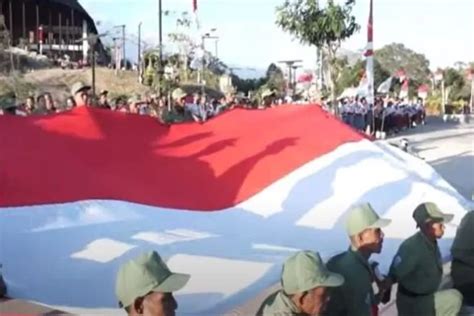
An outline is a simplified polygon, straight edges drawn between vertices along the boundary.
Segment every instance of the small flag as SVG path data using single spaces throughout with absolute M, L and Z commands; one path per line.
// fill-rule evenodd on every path
M 424 84 L 422 84 L 418 89 L 418 97 L 424 99 L 426 99 L 428 94 L 429 89 L 428 85 Z
M 366 60 L 366 82 L 367 80 L 366 86 L 366 90 L 367 100 L 369 104 L 374 104 L 374 62 L 373 58 L 374 54 L 373 47 L 373 2 L 374 1 L 370 0 L 370 8 L 368 24 L 367 33 L 367 46 L 365 54 Z
M 399 70 L 395 73 L 395 77 L 397 77 L 398 78 L 400 82 L 404 82 L 406 78 L 406 74 L 405 70 L 401 69 Z
M 399 96 L 400 99 L 406 98 L 408 97 L 409 87 L 409 80 L 407 79 L 405 79 L 401 88 Z
M 378 93 L 383 94 L 388 94 L 392 85 L 392 81 L 393 77 L 389 77 L 389 78 L 385 80 L 385 81 L 380 84 L 377 90 Z
M 474 76 L 474 68 L 470 68 L 466 70 L 466 76 L 468 80 L 473 80 Z
M 199 30 L 200 28 L 200 24 L 198 14 L 198 7 L 197 0 L 192 0 L 193 10 L 193 12 L 197 29 Z

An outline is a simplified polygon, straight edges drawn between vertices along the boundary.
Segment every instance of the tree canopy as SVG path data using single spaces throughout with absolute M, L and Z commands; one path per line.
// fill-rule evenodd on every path
M 431 72 L 429 68 L 430 64 L 428 59 L 423 54 L 417 53 L 400 43 L 392 43 L 394 44 L 387 45 L 375 52 L 375 57 L 384 69 L 388 71 L 391 75 L 395 74 L 398 70 L 403 69 L 409 78 L 421 82 L 427 82 Z
M 352 14 L 352 10 L 356 0 L 348 0 L 342 5 L 336 4 L 334 0 L 328 0 L 326 7 L 321 7 L 318 0 L 285 0 L 284 4 L 277 7 L 277 15 L 276 24 L 285 31 L 291 34 L 305 44 L 313 45 L 322 50 L 329 65 L 332 101 L 335 105 L 336 97 L 336 82 L 339 71 L 336 55 L 337 51 L 340 47 L 342 42 L 352 36 L 360 28 Z M 333 109 L 337 110 L 337 106 Z

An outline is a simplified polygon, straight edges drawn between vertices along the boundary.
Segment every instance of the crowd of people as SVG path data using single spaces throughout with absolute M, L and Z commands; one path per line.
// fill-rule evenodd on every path
M 425 124 L 425 112 L 423 100 L 419 99 L 415 102 L 411 102 L 406 99 L 375 98 L 375 106 L 370 105 L 365 98 L 352 97 L 354 98 L 344 98 L 339 101 L 339 107 L 342 118 L 345 123 L 360 131 L 366 131 L 370 128 L 371 133 L 379 132 L 383 132 L 388 135 L 393 134 L 406 129 L 415 127 L 419 125 Z
M 260 104 L 251 103 L 248 98 L 230 95 L 213 98 L 200 92 L 190 93 L 181 88 L 174 89 L 168 96 L 164 95 L 160 96 L 156 94 L 134 95 L 129 98 L 119 97 L 113 100 L 109 100 L 109 92 L 105 90 L 100 91 L 98 98 L 93 98 L 91 94 L 91 86 L 78 81 L 71 88 L 71 96 L 67 98 L 64 105 L 58 105 L 50 93 L 42 93 L 36 96 L 28 96 L 24 102 L 17 102 L 14 92 L 0 97 L 0 115 L 5 114 L 25 116 L 36 115 L 45 115 L 63 112 L 76 107 L 89 106 L 127 113 L 151 116 L 166 124 L 183 122 L 188 121 L 203 122 L 228 110 L 237 107 L 253 109 L 262 109 L 284 103 L 275 97 L 275 93 L 271 91 L 263 91 Z
M 301 104 L 285 97 L 278 97 L 274 91 L 266 90 L 262 92 L 260 102 L 254 104 L 247 98 L 231 95 L 212 98 L 199 92 L 195 93 L 187 93 L 183 88 L 178 88 L 172 91 L 169 96 L 160 96 L 156 94 L 134 95 L 129 98 L 119 97 L 113 100 L 109 100 L 109 92 L 105 90 L 100 91 L 98 98 L 91 98 L 91 86 L 78 82 L 71 87 L 71 96 L 67 98 L 64 105 L 58 106 L 51 94 L 47 92 L 35 96 L 29 96 L 23 103 L 17 104 L 14 94 L 0 97 L 0 114 L 33 115 L 44 115 L 57 113 L 81 106 L 92 106 L 127 113 L 151 116 L 166 124 L 190 121 L 203 122 L 228 110 L 237 107 L 252 109 L 263 109 L 289 103 Z M 400 99 L 376 98 L 374 107 L 368 103 L 365 98 L 342 98 L 338 105 L 342 120 L 355 129 L 375 135 L 378 132 L 384 132 L 387 136 L 425 123 L 425 112 L 422 100 L 418 99 L 416 103 Z M 323 101 L 322 107 L 328 110 Z
M 451 270 L 454 288 L 440 290 L 443 273 L 442 260 L 437 241 L 443 237 L 445 225 L 453 219 L 453 215 L 442 212 L 435 203 L 427 202 L 419 205 L 413 212 L 413 218 L 419 230 L 412 236 L 402 242 L 392 261 L 388 275 L 381 275 L 377 268 L 377 263 L 369 261 L 370 257 L 382 252 L 384 235 L 382 229 L 390 224 L 391 220 L 380 218 L 369 203 L 353 206 L 346 219 L 346 229 L 350 249 L 331 258 L 325 264 L 318 252 L 300 251 L 289 257 L 283 265 L 281 276 L 281 289 L 268 296 L 261 304 L 256 315 L 378 315 L 378 305 L 390 302 L 392 285 L 398 284 L 396 304 L 399 315 L 428 315 L 455 316 L 460 312 L 463 302 L 467 305 L 474 305 L 474 260 L 472 253 L 474 245 L 470 243 L 474 226 L 474 212 L 469 212 L 462 220 L 457 232 L 452 248 L 453 260 Z M 129 315 L 174 315 L 178 305 L 172 293 L 182 289 L 192 276 L 185 274 L 171 272 L 157 252 L 150 252 L 128 262 L 119 269 L 116 281 L 116 296 L 120 306 L 126 310 Z
M 47 115 L 69 110 L 76 107 L 88 106 L 92 106 L 109 110 L 142 115 L 147 115 L 155 117 L 164 123 L 171 123 L 191 120 L 202 122 L 232 107 L 236 103 L 233 97 L 224 97 L 218 100 L 209 98 L 198 93 L 192 94 L 188 94 L 182 88 L 175 89 L 172 93 L 171 98 L 154 94 L 148 94 L 144 96 L 134 95 L 129 98 L 118 98 L 112 101 L 109 98 L 109 92 L 105 90 L 100 91 L 97 101 L 91 97 L 91 86 L 78 82 L 71 87 L 71 95 L 61 107 L 57 105 L 50 93 L 43 93 L 35 97 L 30 95 L 23 103 L 17 104 L 16 97 L 13 93 L 3 96 L 0 101 L 1 105 L 0 110 L 0 114 L 9 114 L 25 116 L 36 115 Z

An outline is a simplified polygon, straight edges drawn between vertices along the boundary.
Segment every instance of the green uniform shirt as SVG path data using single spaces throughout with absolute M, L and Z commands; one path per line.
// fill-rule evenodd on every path
M 406 240 L 402 243 L 392 263 L 390 270 L 389 275 L 408 291 L 419 295 L 428 294 L 432 294 L 436 292 L 441 282 L 443 272 L 441 255 L 436 241 L 430 241 L 422 232 L 418 232 Z
M 282 291 L 284 290 L 279 290 L 268 297 L 262 304 L 259 309 L 257 313 L 258 316 L 276 316 L 299 315 L 303 315 L 287 295 Z
M 330 259 L 327 265 L 329 270 L 343 275 L 345 280 L 344 284 L 340 287 L 332 289 L 331 296 L 327 309 L 327 315 L 356 315 L 358 316 L 371 315 L 372 306 L 377 304 L 372 286 L 373 280 L 373 272 L 367 259 L 362 256 L 357 250 L 351 249 Z
M 397 299 L 397 305 L 399 309 L 399 313 L 405 315 L 414 313 L 426 315 L 434 313 L 434 295 L 438 289 L 441 282 L 443 272 L 441 255 L 436 241 L 430 241 L 422 232 L 418 232 L 406 240 L 402 243 L 393 261 L 390 269 L 389 276 L 395 281 L 399 283 Z
M 166 123 L 178 123 L 186 121 L 186 117 L 184 115 L 180 114 L 173 110 L 170 111 L 166 110 L 162 112 L 162 120 Z
M 458 287 L 468 285 L 472 288 L 474 283 L 474 210 L 465 215 L 457 231 L 452 247 L 451 251 L 453 259 L 451 269 L 451 274 L 455 286 Z M 470 295 L 474 298 L 474 292 Z

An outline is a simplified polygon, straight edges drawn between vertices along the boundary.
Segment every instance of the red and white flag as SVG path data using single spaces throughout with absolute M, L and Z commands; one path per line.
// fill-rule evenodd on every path
M 344 219 L 349 208 L 356 203 L 370 202 L 381 216 L 392 218 L 393 222 L 384 232 L 389 248 L 378 259 L 382 267 L 388 267 L 400 242 L 415 232 L 411 211 L 421 202 L 431 201 L 455 214 L 455 221 L 465 214 L 464 199 L 425 163 L 387 144 L 375 143 L 315 105 L 309 106 L 284 106 L 263 111 L 237 109 L 229 111 L 203 124 L 187 123 L 165 126 L 149 117 L 84 107 L 54 115 L 24 117 L 0 116 L 0 261 L 9 296 L 61 307 L 66 312 L 85 314 L 117 313 L 117 300 L 114 295 L 115 275 L 120 265 L 145 251 L 157 250 L 173 271 L 192 274 L 188 285 L 176 294 L 180 314 L 225 315 L 254 298 L 279 281 L 283 261 L 299 249 L 315 249 L 324 259 L 347 248 Z M 449 242 L 440 245 L 443 256 L 449 255 Z M 454 235 L 454 230 L 447 226 L 445 236 L 449 241 Z
M 407 98 L 408 98 L 409 94 L 409 80 L 407 79 L 405 79 L 401 87 L 400 93 L 399 96 L 400 99 Z
M 425 84 L 422 84 L 418 89 L 418 97 L 423 99 L 425 100 L 427 98 L 429 90 L 429 86 Z
M 407 76 L 405 70 L 403 69 L 398 70 L 395 74 L 394 77 L 398 78 L 401 83 L 403 83 L 405 80 Z
M 470 68 L 466 70 L 466 78 L 470 81 L 474 79 L 474 68 Z
M 370 8 L 368 25 L 367 42 L 367 48 L 365 53 L 366 61 L 367 88 L 366 97 L 369 104 L 374 104 L 374 62 L 373 57 L 374 59 L 373 44 L 373 0 L 370 0 Z
M 200 29 L 200 24 L 198 14 L 198 0 L 192 0 L 192 2 L 193 12 L 197 28 L 198 29 Z

